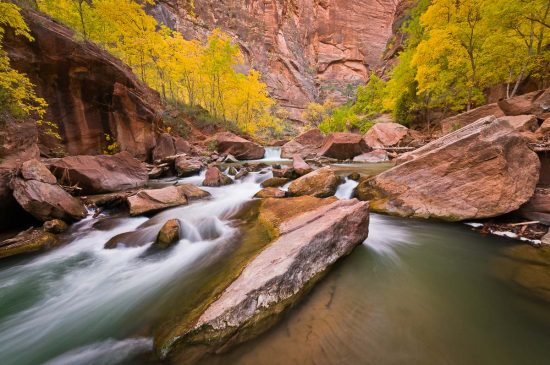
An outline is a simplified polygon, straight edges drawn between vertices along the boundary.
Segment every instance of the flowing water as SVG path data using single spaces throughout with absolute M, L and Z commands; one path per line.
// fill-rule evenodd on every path
M 550 360 L 550 325 L 548 305 L 520 293 L 494 276 L 494 260 L 514 243 L 506 238 L 484 237 L 461 225 L 398 219 L 372 214 L 369 239 L 339 263 L 299 306 L 292 310 L 280 324 L 257 339 L 221 356 L 205 359 L 204 364 L 545 364 Z M 156 325 L 170 313 L 184 307 L 200 290 L 206 278 L 223 274 L 224 262 L 252 253 L 255 248 L 241 242 L 238 225 L 232 217 L 260 188 L 259 182 L 272 176 L 270 172 L 249 174 L 242 182 L 219 188 L 207 188 L 213 195 L 212 199 L 165 211 L 152 218 L 105 217 L 85 220 L 75 225 L 66 236 L 67 245 L 48 253 L 0 262 L 0 365 L 66 364 L 151 364 L 151 337 Z M 167 252 L 151 252 L 147 246 L 106 250 L 103 244 L 118 234 L 155 228 L 169 218 L 177 218 L 184 222 L 184 240 Z M 337 192 L 338 199 L 350 198 L 357 183 L 346 179 Z M 136 237 L 145 244 L 153 239 L 146 234 Z M 202 175 L 184 180 L 199 185 Z

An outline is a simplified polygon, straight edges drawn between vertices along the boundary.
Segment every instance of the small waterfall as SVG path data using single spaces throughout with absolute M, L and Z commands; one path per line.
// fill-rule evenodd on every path
M 335 194 L 335 196 L 339 199 L 351 199 L 352 196 L 355 188 L 357 187 L 358 183 L 357 181 L 352 180 L 348 178 L 346 178 L 344 183 L 339 185 Z
M 285 159 L 281 158 L 281 147 L 265 147 L 265 153 L 264 157 L 261 161 L 283 161 L 288 159 Z

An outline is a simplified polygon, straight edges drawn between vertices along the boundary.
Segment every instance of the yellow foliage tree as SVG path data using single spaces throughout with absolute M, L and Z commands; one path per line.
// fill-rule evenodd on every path
M 0 107 L 16 117 L 24 117 L 31 116 L 41 120 L 44 115 L 47 104 L 44 99 L 37 97 L 34 90 L 34 86 L 25 75 L 15 70 L 11 67 L 9 58 L 5 50 L 0 47 Z M 33 40 L 29 29 L 21 15 L 19 7 L 10 3 L 0 2 L 0 45 L 2 45 L 6 29 L 11 28 L 17 36 L 23 37 L 31 41 Z
M 252 70 L 242 73 L 236 71 L 243 62 L 243 57 L 238 45 L 233 42 L 230 37 L 219 30 L 214 30 L 205 44 L 195 41 L 185 40 L 181 34 L 173 31 L 158 22 L 144 10 L 145 5 L 155 3 L 151 0 L 139 1 L 131 0 L 87 0 L 84 5 L 78 0 L 37 0 L 39 9 L 58 19 L 77 31 L 83 37 L 100 45 L 118 57 L 131 67 L 141 80 L 160 92 L 163 99 L 176 104 L 181 103 L 203 107 L 214 117 L 247 133 L 253 133 L 268 128 L 278 129 L 278 121 L 270 112 L 274 102 L 269 98 L 266 85 L 261 82 L 259 72 Z M 194 3 L 190 0 L 188 9 L 193 9 Z

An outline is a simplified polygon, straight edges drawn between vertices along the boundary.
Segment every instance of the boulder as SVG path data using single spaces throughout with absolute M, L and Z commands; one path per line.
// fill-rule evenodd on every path
M 291 183 L 287 191 L 293 196 L 299 196 L 308 195 L 321 198 L 329 197 L 335 194 L 337 187 L 341 181 L 340 179 L 330 167 L 324 167 L 301 177 Z
M 324 144 L 318 153 L 319 155 L 337 159 L 338 160 L 347 160 L 368 151 L 369 149 L 361 135 L 350 133 L 333 133 L 327 137 Z
M 122 152 L 111 156 L 107 155 L 91 156 L 72 156 L 56 159 L 51 159 L 47 161 L 50 169 L 61 184 L 70 186 L 77 185 L 81 190 L 81 194 L 97 194 L 121 191 L 133 188 L 138 188 L 147 184 L 148 180 L 148 173 L 145 164 L 136 159 L 126 152 Z
M 229 177 L 224 174 L 216 167 L 210 167 L 206 172 L 205 178 L 202 184 L 205 186 L 214 187 L 218 187 L 220 186 L 232 184 L 233 180 Z
M 134 216 L 154 212 L 173 207 L 187 204 L 187 199 L 182 189 L 175 186 L 171 186 L 161 189 L 142 190 L 133 195 L 128 197 L 127 200 L 130 210 L 130 215 Z
M 273 187 L 268 187 L 261 190 L 254 195 L 255 198 L 283 198 L 286 196 L 286 192 L 280 189 Z
M 244 267 L 230 283 L 218 293 L 214 293 L 196 313 L 186 320 L 173 321 L 164 330 L 157 333 L 154 342 L 156 351 L 160 358 L 176 363 L 197 361 L 206 354 L 229 350 L 233 346 L 253 338 L 274 325 L 284 312 L 296 304 L 336 261 L 347 255 L 367 238 L 369 221 L 368 204 L 354 200 L 317 199 L 310 197 L 284 199 L 266 199 L 261 203 L 259 222 L 266 224 L 272 241 L 259 252 L 251 257 Z
M 248 168 L 242 167 L 239 172 L 235 175 L 235 179 L 238 180 L 239 180 L 248 175 L 249 173 L 250 172 Z
M 498 119 L 507 121 L 516 131 L 521 132 L 535 132 L 538 130 L 539 126 L 537 117 L 533 115 L 518 115 L 514 116 L 505 116 Z
M 397 166 L 359 184 L 357 191 L 358 197 L 363 200 L 371 200 L 371 210 L 407 217 L 434 218 L 453 221 L 494 217 L 516 210 L 532 196 L 539 177 L 540 163 L 538 157 L 527 145 L 527 141 L 506 122 L 492 116 L 480 120 L 401 157 Z
M 293 162 L 293 168 L 296 174 L 296 175 L 301 176 L 305 175 L 313 171 L 312 167 L 302 159 L 302 158 L 299 154 L 295 154 L 292 156 Z
M 319 129 L 315 128 L 307 131 L 303 133 L 294 139 L 284 144 L 281 148 L 281 158 L 292 158 L 296 154 L 297 154 L 304 158 L 308 158 L 312 157 L 316 155 L 319 149 L 324 143 L 326 137 Z
M 187 141 L 180 137 L 175 137 L 167 133 L 162 133 L 157 139 L 156 145 L 152 152 L 153 161 L 161 161 L 171 156 L 182 154 L 188 154 L 191 150 L 191 146 Z
M 532 113 L 533 104 L 537 98 L 542 94 L 542 91 L 537 91 L 513 97 L 514 98 L 499 100 L 498 105 L 505 115 L 510 116 L 524 115 Z
M 261 186 L 265 188 L 268 187 L 279 187 L 284 185 L 289 181 L 291 181 L 287 178 L 279 177 L 274 177 L 266 180 L 261 183 Z
M 162 133 L 157 139 L 155 148 L 154 148 L 152 153 L 153 161 L 158 161 L 163 159 L 169 156 L 175 155 L 176 151 L 173 138 L 170 134 L 166 133 Z
M 353 162 L 364 163 L 377 163 L 386 162 L 390 160 L 388 152 L 382 149 L 378 149 L 380 150 L 375 150 L 371 152 L 365 153 L 358 156 L 354 157 Z
M 180 240 L 180 235 L 181 227 L 179 219 L 171 219 L 166 222 L 162 227 L 158 234 L 157 238 L 155 242 L 155 246 L 163 248 L 167 248 Z
M 251 142 L 232 133 L 228 132 L 224 132 L 216 135 L 217 149 L 218 153 L 223 154 L 230 154 L 240 160 L 254 160 L 263 158 L 266 150 L 261 146 L 255 143 Z
M 21 173 L 22 177 L 26 180 L 35 180 L 49 184 L 56 184 L 57 180 L 56 178 L 45 165 L 36 159 L 32 159 L 23 163 L 21 167 Z
M 18 177 L 13 180 L 13 196 L 22 208 L 37 219 L 44 222 L 54 219 L 59 219 L 69 221 L 79 220 L 85 217 L 87 213 L 83 204 L 56 184 L 56 179 L 46 167 L 40 162 L 36 160 L 32 160 L 25 163 L 21 170 L 21 174 L 28 177 Z
M 174 137 L 174 141 L 175 153 L 178 154 L 187 154 L 191 153 L 192 148 L 190 143 L 181 137 Z
M 57 247 L 60 243 L 56 235 L 46 232 L 41 229 L 31 229 L 21 233 L 13 238 L 0 242 L 0 258 L 4 258 L 17 255 L 42 251 Z
M 180 155 L 175 158 L 174 164 L 177 174 L 177 176 L 182 177 L 186 177 L 194 175 L 200 173 L 203 166 L 202 162 L 196 158 L 193 158 L 186 155 Z
M 413 131 L 403 125 L 396 123 L 387 122 L 383 123 L 378 123 L 372 126 L 364 136 L 365 143 L 371 148 L 377 148 L 397 146 L 409 146 L 418 136 L 418 132 Z

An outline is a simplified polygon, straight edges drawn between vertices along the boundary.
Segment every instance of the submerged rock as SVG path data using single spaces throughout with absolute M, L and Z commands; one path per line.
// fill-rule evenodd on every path
M 179 241 L 180 239 L 180 233 L 181 227 L 179 219 L 171 219 L 164 224 L 158 234 L 155 244 L 157 247 L 166 248 Z
M 299 196 L 308 195 L 321 198 L 329 197 L 335 194 L 337 187 L 341 181 L 340 179 L 330 167 L 324 167 L 301 177 L 291 183 L 288 189 L 290 195 Z
M 238 344 L 253 338 L 273 326 L 284 312 L 299 301 L 337 260 L 347 255 L 368 236 L 368 203 L 351 200 L 318 199 L 310 197 L 299 197 L 286 200 L 266 199 L 260 207 L 260 221 L 269 225 L 272 241 L 260 252 L 252 257 L 237 278 L 187 322 L 175 322 L 155 337 L 155 347 L 159 357 L 181 363 L 194 363 L 206 354 L 223 352 Z
M 148 172 L 145 164 L 136 159 L 126 152 L 122 152 L 111 156 L 106 155 L 92 156 L 71 156 L 58 159 L 52 159 L 48 161 L 49 167 L 61 184 L 69 186 L 77 185 L 81 190 L 81 194 L 97 194 L 121 191 L 141 187 L 146 185 L 148 180 Z
M 370 150 L 363 139 L 361 135 L 350 133 L 333 133 L 327 137 L 324 144 L 319 151 L 319 155 L 340 160 L 344 160 L 353 159 L 354 157 Z
M 286 184 L 286 183 L 290 181 L 290 179 L 282 177 L 273 177 L 266 180 L 261 183 L 261 186 L 265 188 L 270 187 L 279 187 Z
M 230 154 L 240 160 L 254 160 L 263 158 L 266 150 L 261 146 L 229 132 L 218 133 L 216 137 L 217 147 L 217 151 L 221 154 L 229 155 Z
M 507 248 L 502 251 L 501 255 L 492 261 L 491 266 L 494 275 L 500 279 L 506 284 L 526 295 L 533 297 L 550 305 L 550 247 L 544 246 L 537 248 L 524 244 L 520 244 Z
M 435 218 L 453 221 L 493 217 L 516 210 L 532 196 L 539 177 L 540 162 L 537 156 L 527 145 L 527 141 L 506 122 L 489 116 L 433 142 L 411 153 L 399 157 L 397 166 L 373 178 L 361 182 L 357 189 L 357 196 L 363 200 L 371 200 L 371 210 L 406 217 Z
M 46 232 L 41 229 L 32 229 L 21 233 L 12 239 L 11 239 L 0 242 L 0 258 L 8 257 L 23 254 L 47 250 L 55 247 L 59 245 L 59 240 L 53 233 Z
M 221 172 L 217 167 L 212 167 L 207 170 L 203 184 L 204 186 L 215 187 L 232 184 L 233 180 L 229 177 Z
M 55 220 L 48 221 L 43 224 L 43 227 L 44 231 L 51 233 L 58 234 L 63 233 L 67 231 L 69 227 L 68 226 L 64 221 L 57 219 L 53 219 Z

